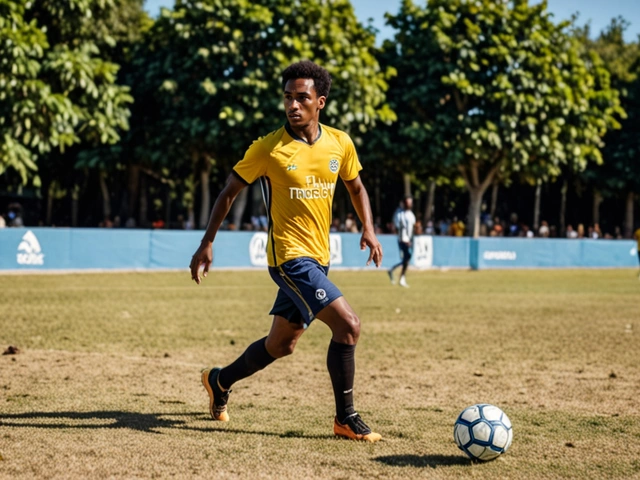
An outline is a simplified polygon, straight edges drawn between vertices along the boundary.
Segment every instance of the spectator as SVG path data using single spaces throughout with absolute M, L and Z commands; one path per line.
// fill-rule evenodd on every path
M 547 221 L 543 220 L 539 228 L 538 233 L 541 238 L 548 238 L 550 235 L 550 230 Z
M 6 223 L 5 219 L 3 215 L 0 215 L 0 228 L 4 228 L 6 227 Z
M 9 220 L 9 227 L 23 227 L 24 223 L 22 218 L 23 210 L 21 204 L 17 203 L 11 203 L 8 207 L 8 212 L 7 216 Z
M 352 213 L 348 213 L 345 222 L 345 231 L 351 233 L 358 233 L 358 227 L 354 216 Z
M 579 223 L 577 229 L 577 238 L 584 238 L 585 236 L 585 232 L 584 225 L 581 223 Z
M 572 225 L 568 224 L 566 230 L 566 237 L 570 239 L 573 239 L 578 238 L 578 233 L 573 229 Z
M 450 224 L 449 219 L 442 219 L 441 221 L 440 219 L 438 230 L 439 228 L 439 235 L 448 235 L 449 225 Z
M 341 223 L 339 218 L 338 217 L 334 217 L 336 218 L 333 218 L 332 223 L 330 228 L 330 232 L 334 232 L 333 233 L 341 231 Z
M 512 237 L 516 237 L 520 235 L 520 227 L 518 224 L 518 216 L 516 213 L 512 213 L 510 217 L 510 223 L 508 229 L 508 236 Z
M 424 234 L 432 236 L 436 234 L 433 222 L 430 219 L 427 223 L 426 227 L 424 229 Z
M 603 238 L 603 235 L 600 227 L 598 223 L 595 223 L 593 229 L 593 238 Z
M 616 226 L 614 230 L 614 235 L 612 236 L 616 239 L 623 239 L 622 233 L 621 232 L 621 228 L 618 226 Z

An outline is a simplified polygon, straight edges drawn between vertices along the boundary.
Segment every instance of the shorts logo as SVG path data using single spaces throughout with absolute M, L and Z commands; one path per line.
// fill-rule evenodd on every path
M 331 159 L 329 163 L 329 168 L 332 173 L 334 173 L 338 172 L 339 168 L 339 161 L 335 159 Z
M 317 291 L 316 289 L 315 295 L 316 299 L 321 301 L 326 299 L 326 297 L 327 295 L 325 290 L 323 289 L 318 289 Z

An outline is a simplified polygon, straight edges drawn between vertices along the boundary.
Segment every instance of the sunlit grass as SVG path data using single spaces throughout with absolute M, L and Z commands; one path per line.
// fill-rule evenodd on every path
M 391 286 L 384 272 L 333 271 L 330 275 L 362 318 L 363 331 L 357 353 L 356 406 L 367 422 L 383 434 L 385 441 L 373 446 L 334 439 L 331 430 L 333 399 L 325 364 L 330 331 L 316 321 L 299 342 L 296 353 L 233 387 L 230 424 L 218 424 L 208 419 L 206 395 L 199 382 L 199 368 L 233 361 L 250 342 L 268 333 L 275 287 L 265 271 L 239 272 L 215 271 L 197 288 L 186 273 L 155 273 L 0 276 L 0 346 L 17 345 L 23 353 L 0 357 L 0 477 L 24 478 L 185 477 L 236 478 L 627 478 L 640 477 L 640 337 L 640 283 L 632 270 L 553 270 L 549 271 L 409 272 L 410 290 Z M 506 411 L 514 424 L 514 441 L 509 453 L 489 464 L 471 464 L 456 447 L 452 438 L 453 422 L 461 409 L 477 402 L 495 403 Z

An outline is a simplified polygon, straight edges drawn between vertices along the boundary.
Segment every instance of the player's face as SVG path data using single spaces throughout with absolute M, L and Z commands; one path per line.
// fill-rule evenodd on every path
M 286 115 L 291 126 L 301 128 L 305 127 L 313 121 L 318 119 L 320 110 L 324 108 L 326 99 L 323 95 L 318 98 L 313 79 L 292 79 L 285 84 L 284 91 L 284 103 Z

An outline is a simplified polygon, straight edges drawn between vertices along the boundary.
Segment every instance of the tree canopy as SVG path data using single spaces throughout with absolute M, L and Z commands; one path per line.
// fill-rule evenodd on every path
M 617 91 L 610 86 L 609 74 L 597 54 L 591 54 L 587 62 L 581 56 L 578 42 L 567 31 L 568 21 L 557 25 L 552 22 L 545 3 L 530 5 L 526 0 L 506 1 L 429 0 L 424 8 L 418 7 L 410 0 L 404 0 L 398 14 L 388 16 L 389 24 L 398 30 L 395 41 L 385 43 L 386 56 L 398 72 L 395 95 L 409 112 L 403 120 L 402 135 L 424 144 L 423 162 L 458 171 L 464 179 L 470 194 L 469 222 L 472 233 L 478 235 L 480 205 L 483 194 L 500 170 L 507 175 L 516 172 L 543 179 L 559 175 L 564 164 L 576 169 L 584 169 L 589 161 L 601 163 L 601 138 L 609 128 L 619 128 L 618 118 L 622 115 Z

